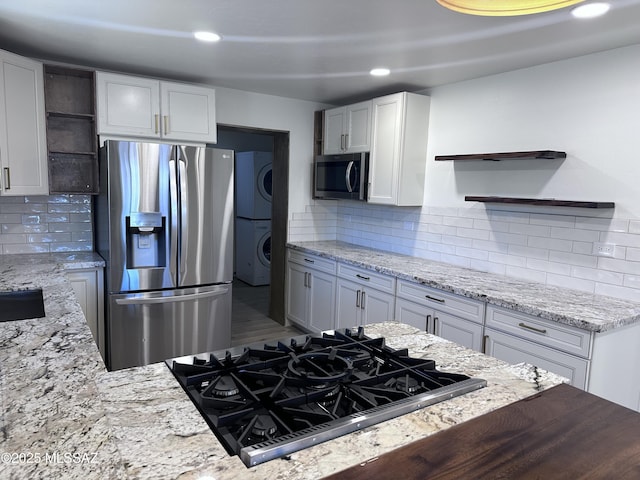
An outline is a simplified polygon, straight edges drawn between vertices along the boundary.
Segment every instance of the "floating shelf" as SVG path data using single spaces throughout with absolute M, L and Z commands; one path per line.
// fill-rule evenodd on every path
M 612 202 L 575 201 L 551 199 L 540 199 L 520 198 L 508 197 L 486 196 L 465 196 L 465 201 L 473 201 L 489 203 L 516 204 L 523 204 L 545 206 L 577 207 L 580 208 L 592 208 L 599 209 L 614 208 L 616 203 Z
M 538 159 L 546 159 L 550 160 L 557 159 L 562 159 L 566 158 L 566 152 L 546 150 L 539 150 L 537 151 L 513 152 L 474 154 L 453 155 L 435 156 L 435 161 L 468 160 L 500 161 L 503 160 Z

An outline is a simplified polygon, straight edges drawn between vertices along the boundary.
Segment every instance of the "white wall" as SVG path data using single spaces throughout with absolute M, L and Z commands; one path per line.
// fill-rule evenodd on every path
M 634 46 L 440 87 L 432 89 L 424 207 L 399 208 L 344 201 L 310 202 L 305 212 L 294 215 L 290 224 L 291 241 L 334 239 L 543 283 L 640 301 L 640 46 Z M 464 195 L 488 195 L 616 202 L 615 210 L 493 205 L 464 201 Z M 531 160 L 492 162 L 434 162 L 435 155 L 536 150 L 540 149 L 567 151 L 566 160 Z M 616 243 L 613 258 L 595 256 L 592 248 L 599 242 Z
M 580 200 L 616 201 L 615 217 L 640 217 L 640 162 L 640 45 L 624 48 L 437 88 L 431 92 L 431 126 L 429 137 L 425 205 L 460 206 L 465 195 L 493 195 Z M 567 151 L 567 158 L 563 161 L 462 162 L 433 162 L 434 155 L 534 150 L 547 149 Z
M 313 158 L 314 111 L 323 109 L 327 105 L 317 103 L 224 88 L 216 87 L 216 121 L 220 124 L 258 128 L 290 132 L 289 187 L 289 219 L 296 212 L 304 212 L 306 205 L 310 203 L 310 187 Z

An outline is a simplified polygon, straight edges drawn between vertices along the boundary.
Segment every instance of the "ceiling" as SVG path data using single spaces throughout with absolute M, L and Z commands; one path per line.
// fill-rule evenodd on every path
M 0 1 L 0 48 L 31 57 L 104 69 L 213 85 L 333 104 L 346 103 L 401 90 L 417 91 L 440 85 L 540 64 L 633 44 L 640 43 L 640 0 L 611 0 L 612 8 L 605 17 L 589 20 L 573 20 L 567 8 L 549 13 L 516 17 L 476 17 L 448 11 L 432 0 L 21 0 Z M 213 30 L 224 36 L 220 43 L 206 44 L 193 40 L 191 33 L 198 30 Z M 388 77 L 371 77 L 368 73 L 372 67 L 389 67 L 393 71 Z

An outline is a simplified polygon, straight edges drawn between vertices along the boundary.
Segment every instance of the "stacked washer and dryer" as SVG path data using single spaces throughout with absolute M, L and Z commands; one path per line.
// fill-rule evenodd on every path
M 272 153 L 266 152 L 236 152 L 236 169 L 235 173 L 236 183 L 236 278 L 252 286 L 270 285 L 271 231 L 272 185 Z

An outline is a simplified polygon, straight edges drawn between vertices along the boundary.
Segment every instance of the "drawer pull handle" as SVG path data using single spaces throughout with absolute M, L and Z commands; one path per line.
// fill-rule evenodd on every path
M 546 329 L 540 329 L 524 324 L 526 323 L 520 322 L 518 325 L 522 328 L 530 330 L 535 332 L 537 333 L 544 334 L 548 333 Z
M 312 263 L 311 264 L 315 263 L 314 260 L 308 259 L 309 258 L 304 258 L 304 261 L 308 263 Z
M 427 295 L 425 295 L 425 298 L 429 300 L 435 301 L 441 303 L 445 303 L 445 299 L 442 299 L 434 297 Z
M 356 274 L 356 277 L 361 279 L 369 281 L 370 279 L 370 277 L 365 276 L 358 274 Z

